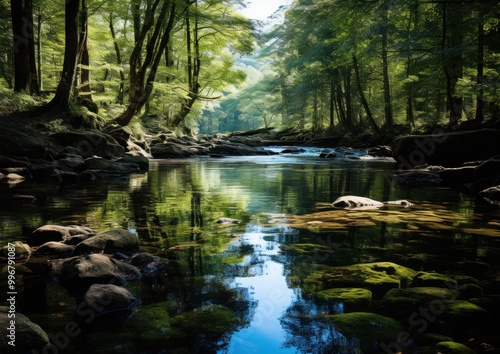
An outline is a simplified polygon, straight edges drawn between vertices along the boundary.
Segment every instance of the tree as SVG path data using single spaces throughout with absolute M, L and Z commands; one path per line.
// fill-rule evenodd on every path
M 25 92 L 29 94 L 39 94 L 39 89 L 37 81 L 36 65 L 34 39 L 33 6 L 32 0 L 11 0 L 12 32 L 13 30 L 13 50 L 14 56 L 13 60 L 14 68 L 14 91 L 19 92 Z

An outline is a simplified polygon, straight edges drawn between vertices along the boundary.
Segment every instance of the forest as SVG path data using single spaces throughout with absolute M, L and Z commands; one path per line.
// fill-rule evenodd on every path
M 228 132 L 273 127 L 281 129 L 291 128 L 354 135 L 368 132 L 375 135 L 394 136 L 401 132 L 424 131 L 431 126 L 479 125 L 498 121 L 500 110 L 500 42 L 500 3 L 494 0 L 297 0 L 279 10 L 284 19 L 265 31 L 258 22 L 245 18 L 238 10 L 246 5 L 240 0 L 144 0 L 121 1 L 69 0 L 64 2 L 53 0 L 1 0 L 0 5 L 0 88 L 2 95 L 0 114 L 5 115 L 23 111 L 29 116 L 62 117 L 76 127 L 99 127 L 110 121 L 123 126 L 132 125 L 206 133 Z

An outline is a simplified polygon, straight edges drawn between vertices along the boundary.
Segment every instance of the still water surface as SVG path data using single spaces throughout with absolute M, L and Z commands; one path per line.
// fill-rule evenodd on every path
M 321 323 L 300 322 L 298 314 L 314 315 L 332 311 L 306 299 L 300 285 L 300 265 L 311 263 L 337 266 L 376 261 L 394 261 L 402 253 L 411 252 L 474 262 L 484 262 L 499 266 L 500 210 L 470 195 L 444 187 L 428 186 L 412 187 L 399 185 L 388 177 L 395 166 L 390 161 L 370 159 L 320 159 L 318 149 L 308 149 L 299 155 L 281 155 L 216 159 L 206 158 L 183 160 L 153 161 L 147 173 L 133 175 L 126 179 L 79 186 L 59 186 L 42 184 L 18 185 L 2 191 L 0 228 L 2 245 L 15 239 L 25 241 L 30 231 L 45 224 L 84 225 L 102 232 L 119 226 L 137 233 L 142 249 L 168 262 L 164 272 L 126 285 L 142 302 L 132 313 L 131 318 L 141 308 L 166 303 L 170 310 L 179 314 L 213 305 L 223 305 L 233 310 L 236 316 L 235 325 L 224 335 L 189 334 L 178 343 L 155 341 L 144 336 L 140 338 L 128 326 L 127 318 L 116 319 L 113 326 L 89 327 L 67 347 L 72 352 L 168 353 L 173 352 L 267 353 L 325 353 L 340 348 L 347 353 L 366 350 L 361 343 L 343 338 L 342 334 Z M 382 201 L 406 199 L 415 204 L 411 211 L 382 214 L 342 214 L 340 226 L 324 227 L 311 221 L 319 213 L 332 211 L 330 204 L 342 195 L 359 195 Z M 48 331 L 55 333 L 70 319 L 76 302 L 55 281 L 49 282 L 47 305 L 38 309 L 29 304 L 19 304 L 25 313 Z M 305 256 L 290 247 L 297 244 L 322 245 L 322 250 Z M 36 203 L 11 203 L 9 197 L 14 194 L 30 194 L 37 198 Z M 240 224 L 222 225 L 215 222 L 222 217 L 240 220 Z M 340 303 L 332 312 L 339 313 L 343 311 Z

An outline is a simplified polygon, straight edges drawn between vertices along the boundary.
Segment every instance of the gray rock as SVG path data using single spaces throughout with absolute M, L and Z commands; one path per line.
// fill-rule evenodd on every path
M 60 276 L 61 283 L 68 287 L 78 289 L 87 288 L 94 283 L 106 284 L 106 283 L 119 285 L 126 281 L 138 279 L 141 277 L 140 271 L 135 267 L 124 262 L 113 259 L 105 255 L 99 254 L 91 254 L 89 255 L 73 257 L 65 260 L 60 260 L 52 262 L 52 268 L 55 274 Z
M 33 246 L 37 246 L 50 241 L 64 241 L 72 236 L 81 235 L 92 235 L 96 233 L 93 230 L 87 227 L 80 226 L 74 225 L 69 226 L 49 225 L 44 225 L 32 232 L 30 236 L 29 244 Z
M 81 308 L 89 308 L 94 310 L 97 316 L 107 314 L 126 311 L 130 310 L 137 302 L 137 300 L 130 291 L 123 287 L 112 284 L 92 284 L 84 295 L 83 304 L 78 306 L 84 306 Z
M 441 165 L 447 167 L 457 167 L 466 162 L 472 161 L 485 160 L 500 154 L 500 130 L 494 129 L 482 129 L 474 131 L 454 132 L 449 133 L 439 132 L 435 134 L 425 135 L 415 135 L 405 136 L 394 140 L 392 144 L 393 156 L 399 163 L 401 167 L 408 168 L 412 168 L 423 163 Z
M 106 253 L 123 252 L 130 252 L 138 250 L 139 246 L 138 239 L 135 234 L 123 229 L 114 229 L 97 234 L 83 241 L 76 246 L 75 253 L 76 255 L 102 252 Z
M 37 324 L 33 322 L 27 317 L 18 312 L 15 315 L 15 328 L 13 331 L 15 342 L 15 352 L 18 353 L 32 352 L 32 350 L 39 350 L 49 344 L 49 338 L 46 332 Z M 0 351 L 3 353 L 12 353 L 14 347 L 8 344 L 12 340 L 10 328 L 12 318 L 9 318 L 9 308 L 6 306 L 0 306 L 0 335 L 2 339 L 0 342 Z
M 56 255 L 64 257 L 73 255 L 76 246 L 63 243 L 63 242 L 50 241 L 43 244 L 36 249 L 33 253 L 33 255 Z

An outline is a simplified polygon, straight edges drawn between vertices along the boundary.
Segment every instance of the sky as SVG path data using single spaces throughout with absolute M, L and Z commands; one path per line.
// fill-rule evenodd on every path
M 257 20 L 264 21 L 278 9 L 282 5 L 286 5 L 290 0 L 249 0 L 245 2 L 248 4 L 246 8 L 241 9 L 240 12 L 249 18 Z

